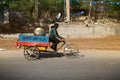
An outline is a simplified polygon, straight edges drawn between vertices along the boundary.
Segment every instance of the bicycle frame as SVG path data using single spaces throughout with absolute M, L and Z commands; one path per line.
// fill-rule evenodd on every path
M 62 41 L 59 43 L 63 42 L 63 44 L 58 48 L 57 49 L 58 52 L 62 47 L 64 47 L 66 43 L 65 41 L 66 40 Z

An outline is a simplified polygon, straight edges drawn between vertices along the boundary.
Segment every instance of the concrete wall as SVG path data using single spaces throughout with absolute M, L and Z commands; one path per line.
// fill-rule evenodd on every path
M 96 25 L 88 27 L 87 28 L 84 24 L 83 26 L 79 25 L 72 25 L 60 24 L 60 27 L 58 29 L 59 34 L 64 37 L 66 38 L 70 37 L 71 38 L 77 37 L 84 38 L 100 38 L 111 35 L 120 35 L 120 26 L 114 27 L 116 26 L 106 25 Z M 0 36 L 7 37 L 18 37 L 19 33 L 17 34 L 0 34 Z M 33 33 L 28 33 L 29 35 L 33 35 Z
M 90 38 L 94 38 L 101 37 L 99 38 L 104 37 L 110 35 L 119 35 L 120 33 L 120 27 L 116 27 L 108 25 L 96 25 L 88 27 L 87 27 L 83 25 L 84 26 L 78 25 L 71 25 L 61 24 L 58 30 L 59 34 L 64 37 L 77 37 Z

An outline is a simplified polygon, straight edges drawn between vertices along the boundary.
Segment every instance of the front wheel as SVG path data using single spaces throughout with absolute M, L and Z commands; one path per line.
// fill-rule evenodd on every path
M 28 47 L 24 47 L 24 57 L 28 60 L 33 60 L 38 59 L 39 55 L 39 50 L 35 47 L 30 47 L 32 46 Z
M 64 55 L 68 58 L 76 58 L 78 55 L 79 51 L 78 47 L 73 44 L 67 44 L 64 48 Z

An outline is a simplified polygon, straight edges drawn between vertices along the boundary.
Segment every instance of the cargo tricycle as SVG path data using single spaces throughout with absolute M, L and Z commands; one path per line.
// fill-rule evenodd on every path
M 30 35 L 20 34 L 18 38 L 18 41 L 16 43 L 17 47 L 19 47 L 23 46 L 24 51 L 23 54 L 24 52 L 24 57 L 28 60 L 35 60 L 39 58 L 42 53 L 45 53 L 43 54 L 48 53 L 59 54 L 59 52 L 62 52 L 65 57 L 68 58 L 76 58 L 78 56 L 79 50 L 74 44 L 70 44 L 66 43 L 66 42 L 65 40 L 61 42 L 61 46 L 60 44 L 58 48 L 57 47 L 57 52 L 52 51 L 49 49 L 51 44 L 49 41 L 49 37 L 47 36 L 40 36 Z

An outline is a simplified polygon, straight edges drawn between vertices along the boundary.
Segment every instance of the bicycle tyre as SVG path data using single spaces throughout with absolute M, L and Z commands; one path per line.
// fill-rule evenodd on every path
M 64 54 L 66 57 L 67 58 L 76 58 L 78 56 L 79 50 L 77 46 L 73 44 L 67 44 L 66 46 L 65 44 L 64 50 Z

